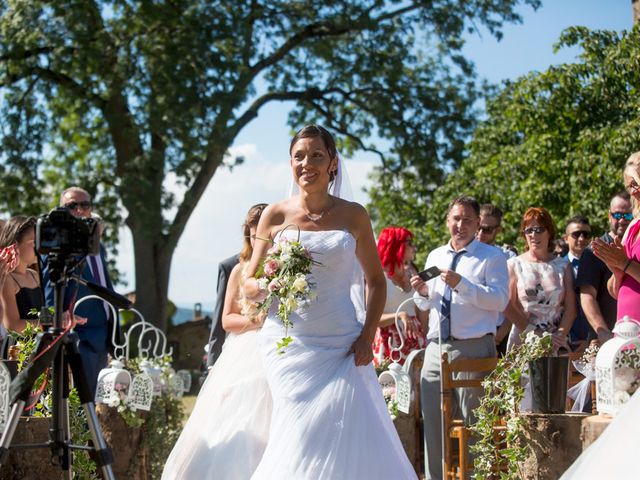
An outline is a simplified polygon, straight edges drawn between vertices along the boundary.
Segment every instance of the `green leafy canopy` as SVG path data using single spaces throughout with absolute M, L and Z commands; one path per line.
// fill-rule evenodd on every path
M 161 1 L 100 0 L 62 1 L 0 0 L 0 184 L 3 190 L 0 207 L 12 212 L 39 211 L 53 204 L 63 186 L 80 183 L 95 197 L 100 213 L 116 227 L 123 223 L 132 230 L 136 267 L 137 305 L 144 315 L 162 326 L 166 317 L 166 296 L 172 254 L 193 210 L 239 132 L 256 117 L 266 104 L 278 101 L 292 101 L 291 125 L 297 127 L 308 121 L 319 121 L 339 135 L 347 155 L 357 148 L 381 152 L 386 163 L 396 156 L 419 157 L 422 171 L 440 173 L 443 165 L 458 162 L 474 119 L 468 114 L 478 95 L 472 66 L 459 54 L 466 28 L 478 24 L 499 37 L 504 22 L 520 21 L 515 7 L 522 3 L 537 7 L 540 0 L 338 1 L 183 0 Z M 179 199 L 166 188 L 169 173 L 183 186 L 185 194 Z M 369 138 L 390 141 L 390 151 L 384 153 Z M 119 229 L 111 228 L 112 241 Z
M 413 227 L 425 251 L 445 242 L 444 219 L 448 202 L 460 194 L 474 195 L 480 202 L 495 203 L 505 212 L 503 241 L 516 243 L 521 215 L 529 206 L 545 206 L 563 231 L 566 219 L 578 213 L 586 214 L 594 225 L 604 231 L 607 227 L 607 214 L 610 196 L 623 188 L 621 171 L 626 159 L 639 146 L 640 78 L 640 32 L 637 28 L 627 32 L 591 31 L 582 27 L 572 27 L 563 32 L 556 48 L 579 46 L 582 52 L 575 63 L 560 65 L 539 73 L 531 73 L 513 82 L 507 82 L 487 103 L 487 118 L 478 126 L 467 146 L 467 157 L 443 181 L 441 176 L 424 175 L 414 164 L 401 163 L 396 166 L 402 173 L 389 179 L 384 169 L 378 173 L 379 184 L 371 191 L 373 207 L 379 227 L 392 223 Z

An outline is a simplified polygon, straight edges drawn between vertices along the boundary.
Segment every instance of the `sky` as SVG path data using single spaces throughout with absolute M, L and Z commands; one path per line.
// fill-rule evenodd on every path
M 231 150 L 232 155 L 242 155 L 246 162 L 230 171 L 226 168 L 219 168 L 194 211 L 175 250 L 171 271 L 169 289 L 169 299 L 181 307 L 191 307 L 198 301 L 206 310 L 210 310 L 215 302 L 218 262 L 240 251 L 242 243 L 241 225 L 248 208 L 259 202 L 272 203 L 287 196 L 290 179 L 288 152 L 291 129 L 286 122 L 291 103 L 279 103 L 266 106 L 260 113 L 238 136 Z M 477 74 L 495 84 L 507 79 L 514 79 L 531 71 L 542 71 L 552 65 L 575 61 L 578 49 L 564 49 L 554 54 L 553 46 L 566 27 L 579 25 L 594 29 L 622 30 L 631 28 L 631 0 L 543 0 L 543 6 L 536 11 L 526 5 L 519 9 L 523 23 L 505 25 L 501 42 L 482 31 L 468 35 L 463 54 L 475 63 Z M 363 189 L 369 185 L 368 175 L 379 162 L 374 155 L 361 153 L 345 161 L 356 201 L 365 205 L 369 199 Z M 133 250 L 130 232 L 124 228 L 120 232 L 121 240 L 117 265 L 127 283 L 116 288 L 122 292 L 135 290 Z M 166 187 L 180 193 L 173 178 L 169 176 L 165 181 Z

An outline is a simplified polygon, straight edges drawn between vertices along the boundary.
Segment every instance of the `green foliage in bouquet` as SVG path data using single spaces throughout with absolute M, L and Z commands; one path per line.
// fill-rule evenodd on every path
M 314 285 L 308 278 L 314 265 L 320 265 L 320 263 L 314 260 L 311 253 L 298 240 L 292 241 L 285 237 L 281 237 L 268 251 L 264 261 L 256 273 L 260 288 L 268 291 L 267 296 L 258 306 L 258 311 L 267 312 L 274 301 L 278 302 L 277 316 L 285 328 L 285 335 L 277 344 L 278 353 L 283 353 L 292 340 L 288 333 L 289 328 L 293 328 L 293 324 L 289 318 L 290 314 L 300 306 L 316 298 L 315 292 L 312 291 Z

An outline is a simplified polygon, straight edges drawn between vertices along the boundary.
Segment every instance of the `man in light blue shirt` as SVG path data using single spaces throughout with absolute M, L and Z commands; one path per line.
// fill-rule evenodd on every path
M 442 459 L 440 393 L 440 371 L 441 353 L 448 352 L 450 362 L 459 357 L 484 358 L 496 356 L 495 334 L 499 315 L 506 308 L 508 301 L 508 274 L 505 256 L 499 249 L 478 241 L 475 237 L 480 221 L 480 206 L 474 198 L 467 196 L 459 196 L 450 203 L 446 220 L 451 239 L 447 244 L 432 251 L 427 258 L 425 269 L 435 266 L 440 269 L 441 274 L 425 283 L 418 275 L 410 280 L 416 292 L 415 301 L 420 309 L 430 311 L 428 338 L 421 381 L 421 407 L 424 420 L 425 440 L 425 470 L 427 479 L 442 480 Z M 473 420 L 472 410 L 478 406 L 482 389 L 464 389 L 456 392 L 455 397 L 461 415 L 469 425 Z

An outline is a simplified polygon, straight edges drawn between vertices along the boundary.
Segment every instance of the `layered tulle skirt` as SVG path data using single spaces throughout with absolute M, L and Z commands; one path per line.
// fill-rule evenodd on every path
M 257 349 L 257 331 L 251 331 L 240 335 L 229 335 L 219 358 L 203 384 L 192 413 L 166 463 L 162 479 L 201 480 L 211 479 L 248 480 L 261 459 L 268 440 L 272 403 L 261 357 Z

